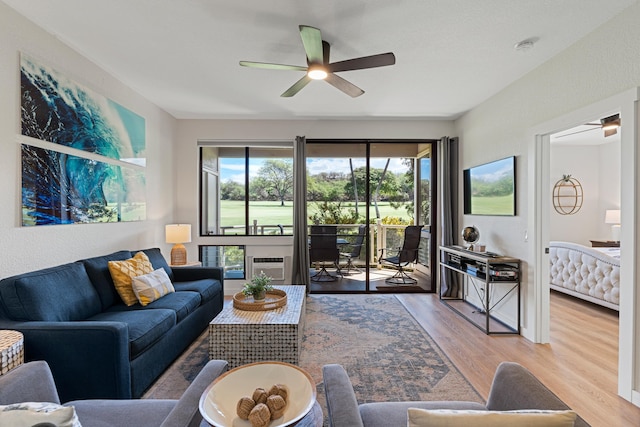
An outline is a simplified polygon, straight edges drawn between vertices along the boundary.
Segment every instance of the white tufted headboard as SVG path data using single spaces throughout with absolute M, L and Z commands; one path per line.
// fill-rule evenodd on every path
M 611 257 L 595 249 L 578 244 L 567 242 L 551 241 L 549 249 L 550 261 L 550 287 L 555 290 L 569 294 L 613 309 L 618 310 L 619 300 L 620 267 L 619 259 Z

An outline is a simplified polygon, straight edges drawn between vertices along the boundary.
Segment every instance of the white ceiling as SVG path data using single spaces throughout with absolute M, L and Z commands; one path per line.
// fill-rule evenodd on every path
M 571 145 L 575 146 L 594 145 L 598 145 L 620 141 L 620 131 L 616 132 L 616 134 L 605 137 L 604 132 L 601 127 L 597 125 L 600 121 L 600 118 L 596 118 L 587 123 L 550 135 L 550 143 L 556 145 Z
M 72 47 L 158 106 L 179 118 L 456 118 L 485 100 L 580 39 L 636 1 L 630 0 L 374 0 L 1 0 Z M 302 72 L 253 69 L 238 66 L 240 60 L 268 62 L 306 66 L 305 55 L 298 30 L 300 24 L 316 26 L 331 45 L 331 62 L 392 51 L 396 55 L 396 66 L 344 72 L 339 75 L 366 91 L 359 98 L 351 98 L 324 82 L 313 81 L 293 98 L 281 98 L 280 94 L 301 77 Z M 516 51 L 513 44 L 531 37 L 538 40 L 534 48 L 526 52 Z

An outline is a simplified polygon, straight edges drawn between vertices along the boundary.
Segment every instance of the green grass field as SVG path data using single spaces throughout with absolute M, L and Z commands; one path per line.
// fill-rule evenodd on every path
M 514 196 L 512 193 L 511 195 L 495 197 L 472 197 L 471 204 L 472 202 L 472 210 L 473 214 L 484 215 L 506 215 L 506 212 L 512 212 L 514 204 Z
M 278 224 L 289 225 L 293 223 L 293 202 L 286 202 L 284 207 L 280 206 L 280 202 L 274 201 L 265 201 L 255 202 L 250 202 L 249 213 L 250 224 L 253 224 L 253 219 L 257 220 L 258 224 L 274 225 Z M 237 225 L 244 225 L 244 201 L 232 201 L 224 200 L 220 202 L 221 212 L 221 226 L 225 227 Z M 396 209 L 390 206 L 388 202 L 380 202 L 379 206 L 381 217 L 390 216 L 394 216 L 404 218 L 410 218 L 404 208 Z M 316 203 L 312 202 L 307 206 L 308 215 L 311 215 L 317 211 Z M 343 203 L 342 208 L 354 208 L 354 203 Z M 371 205 L 370 216 L 375 218 L 375 208 Z M 360 203 L 360 214 L 364 213 L 364 206 Z

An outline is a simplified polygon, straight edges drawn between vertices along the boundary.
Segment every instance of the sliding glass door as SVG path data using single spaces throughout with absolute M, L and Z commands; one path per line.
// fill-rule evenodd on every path
M 434 141 L 415 141 L 369 140 L 363 141 L 307 140 L 307 195 L 309 224 L 335 224 L 337 231 L 337 240 L 340 254 L 339 267 L 331 273 L 337 278 L 325 283 L 311 283 L 311 292 L 360 292 L 369 291 L 391 292 L 400 291 L 433 292 L 435 288 L 431 279 L 432 247 L 430 236 L 432 225 L 432 160 Z M 405 230 L 410 225 L 423 225 L 417 259 L 401 266 L 405 274 L 410 277 L 411 286 L 393 286 L 388 279 L 397 272 L 397 266 L 387 263 L 378 263 L 380 257 L 392 256 L 389 251 L 401 248 L 404 242 Z

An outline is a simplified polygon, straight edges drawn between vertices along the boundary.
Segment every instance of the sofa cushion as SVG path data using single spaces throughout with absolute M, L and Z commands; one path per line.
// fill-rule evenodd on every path
M 148 257 L 152 265 L 154 270 L 159 268 L 163 268 L 166 272 L 172 282 L 174 281 L 173 273 L 171 268 L 162 254 L 159 248 L 150 248 L 148 249 L 144 249 L 142 250 Z
M 409 408 L 436 409 L 480 410 L 487 409 L 481 404 L 476 402 L 456 401 L 404 401 L 400 402 L 381 402 L 360 404 L 359 408 L 360 416 L 364 426 L 372 427 L 407 426 L 407 414 Z
M 90 258 L 81 260 L 85 266 L 86 271 L 89 276 L 101 299 L 103 311 L 114 304 L 120 303 L 120 298 L 114 286 L 112 278 L 108 266 L 108 261 L 120 261 L 128 259 L 132 257 L 131 252 L 122 250 L 108 255 Z
M 199 307 L 202 301 L 200 295 L 196 292 L 180 291 L 182 292 L 177 292 L 171 293 L 149 304 L 145 307 L 140 305 L 128 306 L 122 304 L 113 306 L 108 310 L 113 311 L 147 310 L 156 309 L 169 309 L 175 312 L 176 316 L 176 320 L 178 323 Z
M 12 320 L 27 321 L 66 321 L 83 320 L 100 312 L 101 308 L 100 299 L 88 276 L 82 263 L 76 262 L 23 274 L 3 280 L 3 286 L 0 286 L 0 299 L 7 314 Z
M 222 292 L 222 286 L 219 280 L 215 279 L 202 279 L 198 280 L 181 282 L 174 282 L 174 287 L 176 291 L 190 291 L 199 293 L 202 299 L 202 304 L 213 299 Z
M 124 309 L 122 305 L 116 305 L 111 307 L 108 311 L 98 314 L 89 319 L 96 321 L 107 321 L 120 322 L 127 325 L 129 335 L 130 353 L 130 358 L 133 359 L 147 348 L 158 340 L 176 324 L 176 315 L 174 311 L 166 309 Z
M 170 294 L 149 304 L 146 308 L 153 309 L 168 309 L 173 310 L 176 314 L 178 323 L 187 317 L 191 313 L 197 310 L 200 305 L 202 300 L 199 294 L 195 292 L 175 292 Z
M 125 304 L 129 306 L 136 304 L 138 301 L 132 287 L 132 278 L 153 272 L 153 268 L 148 257 L 144 252 L 140 251 L 135 254 L 132 258 L 121 261 L 109 261 L 108 265 L 116 290 Z
M 150 273 L 140 276 L 134 277 L 132 280 L 132 288 L 136 297 L 142 306 L 146 306 L 150 303 L 159 299 L 167 294 L 175 292 L 174 288 L 167 274 L 164 269 L 160 268 Z
M 429 410 L 414 408 L 409 408 L 407 427 L 466 427 L 470 426 L 479 427 L 508 427 L 520 425 L 531 427 L 573 427 L 576 419 L 576 413 L 570 410 L 560 411 L 527 410 L 515 411 L 485 411 L 463 410 Z
M 43 402 L 24 402 L 0 406 L 0 426 L 23 427 L 45 426 L 66 427 L 82 427 L 79 421 L 73 406 L 67 407 L 55 403 Z

